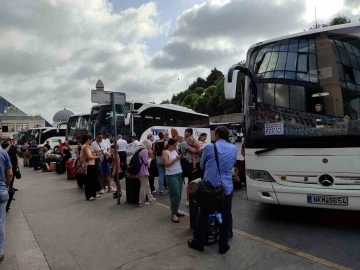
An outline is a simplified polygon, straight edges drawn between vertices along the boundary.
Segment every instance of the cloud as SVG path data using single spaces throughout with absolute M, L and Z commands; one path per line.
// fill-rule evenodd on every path
M 0 10 L 0 30 L 2 34 L 2 41 L 0 45 L 0 90 L 3 96 L 25 111 L 31 110 L 35 113 L 40 113 L 50 121 L 56 111 L 65 107 L 76 112 L 89 112 L 92 105 L 90 98 L 90 90 L 94 88 L 96 82 L 99 78 L 103 80 L 107 90 L 117 90 L 127 92 L 129 97 L 141 96 L 146 101 L 157 88 L 148 88 L 149 84 L 155 86 L 153 82 L 164 76 L 171 76 L 176 72 L 171 72 L 153 75 L 151 71 L 143 72 L 149 60 L 148 50 L 144 40 L 166 34 L 170 25 L 160 21 L 156 4 L 152 1 L 137 8 L 131 8 L 115 13 L 110 2 L 102 0 L 39 0 L 35 1 L 21 0 L 4 1 Z M 143 81 L 142 87 L 131 87 L 131 93 L 125 87 L 138 80 Z M 146 77 L 140 76 L 147 73 Z
M 306 10 L 305 0 L 295 1 L 279 1 L 257 0 L 250 1 L 242 0 L 235 0 L 231 1 L 227 0 L 213 0 L 195 6 L 192 8 L 181 13 L 177 20 L 177 24 L 176 29 L 172 37 L 162 51 L 156 54 L 152 62 L 153 67 L 161 68 L 165 66 L 169 68 L 189 68 L 199 66 L 204 66 L 208 67 L 216 63 L 221 64 L 226 62 L 230 65 L 240 60 L 244 59 L 246 50 L 250 45 L 262 40 L 296 31 L 302 31 L 303 27 L 306 23 L 303 18 Z
M 304 0 L 208 0 L 189 9 L 179 12 L 174 32 L 169 34 L 170 24 L 160 20 L 159 8 L 154 0 L 138 7 L 115 11 L 109 0 L 12 0 L 3 2 L 0 11 L 0 31 L 2 35 L 0 46 L 0 94 L 23 110 L 41 114 L 50 122 L 55 112 L 65 107 L 77 113 L 89 112 L 92 105 L 90 94 L 98 79 L 104 80 L 105 90 L 126 92 L 128 99 L 158 102 L 186 89 L 190 83 L 198 77 L 206 77 L 211 69 L 215 67 L 224 71 L 231 65 L 244 59 L 248 47 L 256 42 L 302 30 L 313 24 L 303 17 L 307 7 Z M 168 41 L 162 50 L 152 55 L 147 43 L 151 38 L 151 42 L 168 37 Z M 345 0 L 353 15 L 359 5 L 357 1 Z M 201 2 L 198 0 L 186 0 L 187 3 Z

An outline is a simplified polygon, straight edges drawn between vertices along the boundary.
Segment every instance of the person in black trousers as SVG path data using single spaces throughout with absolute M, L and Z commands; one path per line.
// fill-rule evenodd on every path
M 84 160 L 86 157 L 87 161 L 87 174 L 85 178 L 84 176 L 85 195 L 86 199 L 90 201 L 92 201 L 99 197 L 100 197 L 100 195 L 96 195 L 97 187 L 98 176 L 97 171 L 95 164 L 95 160 L 100 158 L 100 152 L 96 153 L 92 153 L 91 150 L 92 136 L 88 135 L 84 135 L 82 138 L 81 143 L 82 145 L 80 155 L 80 160 Z

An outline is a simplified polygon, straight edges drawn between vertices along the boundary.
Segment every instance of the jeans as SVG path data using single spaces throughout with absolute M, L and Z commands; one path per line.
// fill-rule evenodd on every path
M 3 253 L 3 251 L 5 236 L 5 226 L 6 208 L 7 202 L 9 198 L 8 191 L 6 190 L 0 190 L 0 255 L 4 254 Z
M 168 186 L 169 192 L 171 215 L 176 215 L 178 212 L 179 207 L 181 199 L 182 190 L 184 178 L 183 180 L 182 172 L 178 174 L 170 175 L 166 175 L 166 178 Z
M 225 196 L 225 198 L 219 212 L 221 212 L 222 218 L 222 222 L 220 230 L 219 241 L 219 247 L 225 247 L 228 242 L 230 234 L 231 222 L 231 217 L 232 219 L 231 213 L 232 201 L 233 193 Z M 200 213 L 199 213 L 194 232 L 194 237 L 196 241 L 199 246 L 203 246 L 206 242 L 206 237 L 207 237 L 206 233 L 208 225 L 208 215 L 214 212 L 212 209 L 204 208 L 200 208 Z
M 162 162 L 162 158 L 163 157 L 159 156 L 157 158 L 157 163 L 159 175 L 158 177 L 159 185 L 159 191 L 163 191 L 164 190 L 165 174 L 165 168 Z

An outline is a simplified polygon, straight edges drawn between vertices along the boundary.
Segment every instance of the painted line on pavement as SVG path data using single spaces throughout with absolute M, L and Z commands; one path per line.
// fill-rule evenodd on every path
M 242 231 L 233 228 L 233 233 L 244 237 L 264 244 L 278 249 L 292 254 L 299 257 L 327 266 L 334 269 L 341 270 L 351 270 L 351 268 L 346 267 L 318 257 L 309 254 L 277 243 Z M 155 204 L 165 208 L 170 209 L 170 206 L 167 205 L 159 202 L 155 202 Z M 190 216 L 188 212 L 182 211 L 178 211 L 188 216 Z

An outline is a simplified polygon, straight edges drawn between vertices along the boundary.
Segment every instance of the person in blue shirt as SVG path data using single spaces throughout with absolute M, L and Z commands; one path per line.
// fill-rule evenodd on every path
M 209 144 L 204 147 L 200 164 L 202 170 L 204 170 L 204 176 L 203 180 L 211 183 L 215 187 L 222 185 L 224 188 L 225 198 L 221 207 L 220 210 L 222 217 L 222 222 L 220 230 L 219 243 L 219 254 L 225 254 L 230 248 L 228 241 L 230 233 L 231 219 L 231 212 L 233 192 L 232 170 L 236 162 L 237 154 L 237 147 L 228 142 L 229 135 L 229 131 L 225 126 L 220 126 L 215 129 L 215 143 L 217 148 L 220 171 L 220 175 L 216 162 L 214 148 L 214 144 Z M 204 251 L 204 244 L 207 236 L 206 231 L 208 224 L 208 217 L 213 211 L 212 209 L 200 208 L 198 219 L 194 231 L 194 239 L 191 239 L 187 242 L 190 248 L 200 251 Z
M 6 207 L 8 199 L 9 199 L 8 188 L 10 184 L 13 177 L 12 165 L 8 154 L 5 150 L 1 149 L 0 150 L 0 260 L 1 262 L 4 258 L 3 250 L 5 237 L 5 225 Z

